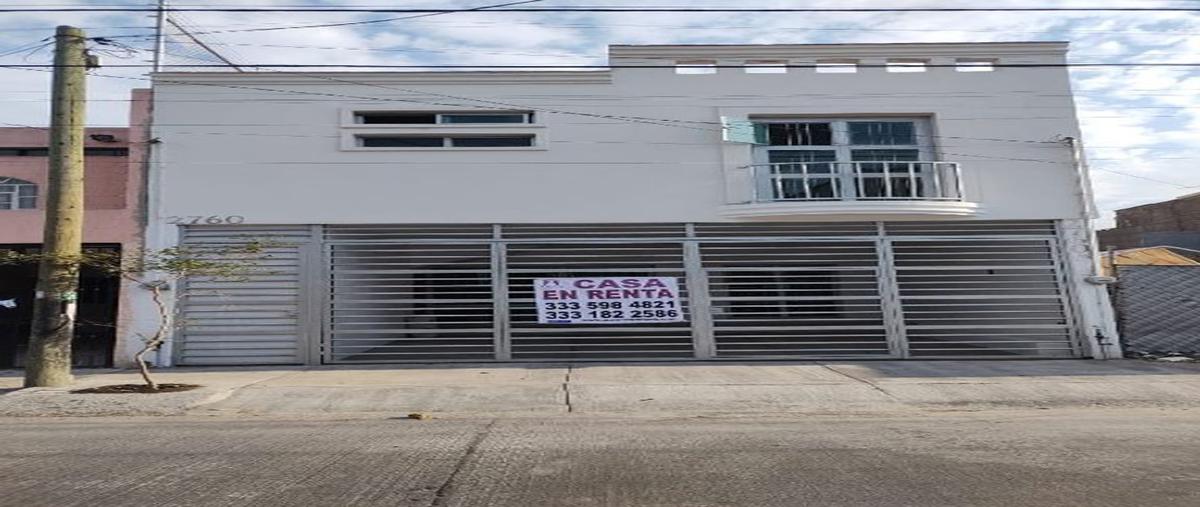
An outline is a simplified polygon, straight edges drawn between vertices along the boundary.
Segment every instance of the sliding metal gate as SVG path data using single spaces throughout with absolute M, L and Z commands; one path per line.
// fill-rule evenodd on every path
M 518 360 L 595 360 L 948 357 L 1068 357 L 1080 355 L 1059 262 L 1053 222 L 914 222 L 908 223 L 598 224 L 560 225 L 331 225 L 320 228 L 324 261 L 308 269 L 317 288 L 305 296 L 324 312 L 305 336 L 325 363 Z M 537 324 L 531 280 L 541 277 L 616 276 L 674 276 L 680 281 L 687 321 L 678 323 L 567 325 Z M 232 344 L 221 360 L 255 362 L 251 355 L 240 357 Z M 226 311 L 225 319 L 236 319 L 237 310 Z M 189 302 L 184 311 L 202 311 Z

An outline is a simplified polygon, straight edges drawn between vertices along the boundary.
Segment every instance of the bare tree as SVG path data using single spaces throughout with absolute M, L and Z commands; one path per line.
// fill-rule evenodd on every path
M 240 280 L 258 271 L 258 262 L 267 257 L 268 244 L 262 240 L 230 245 L 183 246 L 121 254 L 112 252 L 86 251 L 67 260 L 44 253 L 27 253 L 0 249 L 0 265 L 39 263 L 47 260 L 76 263 L 131 282 L 149 291 L 158 319 L 154 330 L 150 335 L 140 334 L 144 345 L 132 356 L 149 390 L 158 390 L 158 383 L 152 378 L 146 355 L 161 348 L 180 322 L 172 317 L 171 308 L 163 298 L 163 292 L 185 280 L 210 279 Z

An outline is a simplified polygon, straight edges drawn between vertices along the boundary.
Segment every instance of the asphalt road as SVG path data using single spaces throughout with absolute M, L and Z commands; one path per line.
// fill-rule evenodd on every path
M 27 418 L 0 421 L 0 504 L 16 506 L 283 506 L 435 505 L 510 506 L 834 506 L 1067 506 L 1200 506 L 1200 410 L 1111 408 L 929 413 L 912 415 L 794 416 L 776 418 L 596 419 L 579 415 L 541 419 L 433 420 L 372 419 L 287 421 L 258 419 L 169 418 L 52 420 Z

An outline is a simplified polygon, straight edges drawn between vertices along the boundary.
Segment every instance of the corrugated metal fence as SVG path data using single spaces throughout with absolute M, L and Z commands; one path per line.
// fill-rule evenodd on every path
M 1149 266 L 1119 266 L 1115 298 L 1122 338 L 1126 350 L 1133 352 L 1175 352 L 1200 353 L 1200 266 Z

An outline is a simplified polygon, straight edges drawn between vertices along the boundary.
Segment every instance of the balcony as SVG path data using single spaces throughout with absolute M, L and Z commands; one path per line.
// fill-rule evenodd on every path
M 953 162 L 913 161 L 859 161 L 855 162 L 795 162 L 752 165 L 728 169 L 726 173 L 728 203 L 721 210 L 722 215 L 731 218 L 784 218 L 817 215 L 851 215 L 860 218 L 864 215 L 879 215 L 892 217 L 903 215 L 939 217 L 952 216 L 963 217 L 975 215 L 979 209 L 978 204 L 965 201 L 960 166 Z

